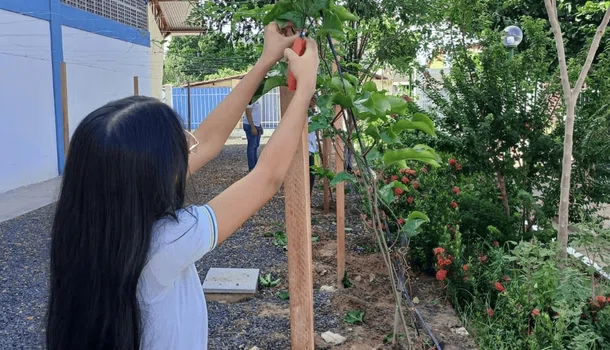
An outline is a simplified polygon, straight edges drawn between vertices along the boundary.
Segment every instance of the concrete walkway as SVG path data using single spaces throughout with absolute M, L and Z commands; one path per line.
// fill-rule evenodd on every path
M 0 193 L 0 223 L 20 216 L 55 202 L 58 196 L 61 183 L 61 176 L 47 181 L 23 187 L 4 193 Z

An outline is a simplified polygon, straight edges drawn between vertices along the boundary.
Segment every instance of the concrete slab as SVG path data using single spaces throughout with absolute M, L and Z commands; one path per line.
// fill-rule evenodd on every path
M 218 294 L 255 294 L 257 291 L 260 269 L 245 269 L 223 268 L 211 268 L 208 272 L 202 286 L 205 293 Z
M 47 181 L 23 187 L 4 193 L 0 193 L 0 223 L 12 219 L 55 202 L 58 197 L 61 184 L 61 176 Z

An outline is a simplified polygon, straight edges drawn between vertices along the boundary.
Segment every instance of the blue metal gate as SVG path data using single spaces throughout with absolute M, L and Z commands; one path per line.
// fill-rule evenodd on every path
M 202 88 L 191 88 L 190 94 L 191 98 L 191 129 L 196 129 L 199 125 L 209 114 L 230 92 L 232 88 L 226 87 L 204 87 Z M 184 126 L 188 128 L 188 88 L 172 88 L 172 100 L 174 108 L 182 118 Z

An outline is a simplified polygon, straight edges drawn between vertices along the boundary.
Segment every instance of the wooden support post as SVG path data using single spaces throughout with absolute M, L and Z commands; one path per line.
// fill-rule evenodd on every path
M 290 302 L 291 343 L 291 350 L 314 350 L 313 288 L 312 240 L 311 227 L 311 208 L 309 182 L 308 141 L 307 124 L 302 133 L 300 142 L 284 183 L 286 227 L 288 246 L 288 271 Z M 294 94 L 285 87 L 280 87 L 280 97 L 281 113 L 284 114 Z
M 191 87 L 190 82 L 188 82 L 187 87 L 187 110 L 188 108 L 187 115 L 187 121 L 188 125 L 187 129 L 188 129 L 190 133 L 191 129 L 191 114 L 192 116 L 191 107 Z
M 343 279 L 345 275 L 345 194 L 344 189 L 346 183 L 342 182 L 336 185 L 335 195 L 336 197 L 336 216 L 337 250 L 337 284 L 339 288 L 343 288 Z M 343 141 L 339 136 L 335 136 L 335 173 L 338 174 L 344 170 L 344 152 Z M 337 130 L 341 130 L 343 127 L 343 119 L 341 115 L 335 122 L 334 126 Z M 335 106 L 335 114 L 339 113 L 341 106 Z
M 133 80 L 134 90 L 134 96 L 138 96 L 139 94 L 139 78 L 138 76 L 134 76 Z
M 67 70 L 66 63 L 62 61 L 61 66 L 61 88 L 62 104 L 63 126 L 63 136 L 64 152 L 64 156 L 67 156 L 69 145 L 69 125 L 68 102 L 67 79 Z
M 322 150 L 323 169 L 330 169 L 330 159 L 332 143 L 330 137 L 326 137 L 323 139 Z M 328 214 L 330 211 L 330 190 L 329 179 L 325 177 L 323 181 L 324 189 L 323 206 L 323 210 L 324 214 Z

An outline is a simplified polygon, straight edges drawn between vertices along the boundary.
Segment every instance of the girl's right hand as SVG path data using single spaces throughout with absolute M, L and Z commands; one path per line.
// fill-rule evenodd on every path
M 306 42 L 306 50 L 302 57 L 297 55 L 291 48 L 287 48 L 284 52 L 285 58 L 288 60 L 289 68 L 297 81 L 297 91 L 302 91 L 313 94 L 315 91 L 317 79 L 319 63 L 317 42 L 310 38 L 303 38 Z

